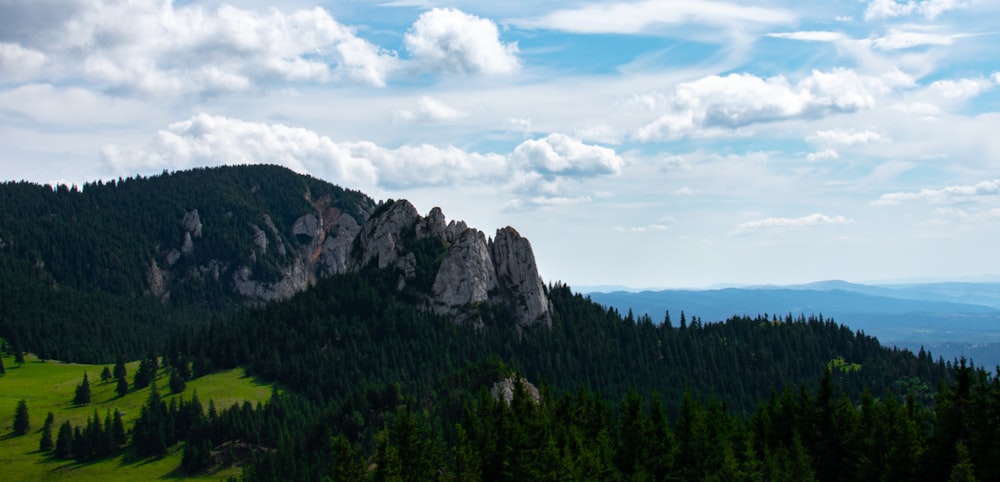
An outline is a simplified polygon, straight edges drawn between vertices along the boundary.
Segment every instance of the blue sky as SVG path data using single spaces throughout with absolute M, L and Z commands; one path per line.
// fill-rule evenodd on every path
M 980 0 L 765 1 L 754 4 L 707 0 L 502 2 L 411 0 L 387 1 L 192 1 L 0 0 L 0 167 L 3 179 L 67 184 L 220 164 L 275 163 L 383 198 L 409 198 L 423 213 L 439 205 L 449 219 L 464 220 L 488 233 L 510 224 L 532 241 L 544 279 L 579 285 L 611 284 L 638 287 L 696 287 L 722 283 L 793 283 L 835 278 L 861 282 L 914 278 L 973 279 L 1000 276 L 1000 135 L 1000 3 Z

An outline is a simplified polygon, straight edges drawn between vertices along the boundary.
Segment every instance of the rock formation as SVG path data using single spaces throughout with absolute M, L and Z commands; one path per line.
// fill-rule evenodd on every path
M 440 208 L 435 207 L 423 218 L 407 200 L 392 201 L 360 220 L 334 207 L 329 196 L 314 200 L 306 192 L 306 198 L 314 209 L 297 217 L 284 234 L 267 214 L 262 215 L 262 224 L 249 223 L 246 244 L 250 249 L 238 262 L 209 259 L 195 253 L 198 241 L 212 226 L 212 219 L 203 220 L 197 209 L 186 212 L 180 221 L 183 234 L 178 243 L 153 259 L 147 273 L 148 292 L 165 302 L 169 298 L 171 284 L 183 278 L 199 279 L 203 282 L 227 279 L 235 292 L 251 305 L 287 298 L 313 284 L 318 278 L 360 270 L 370 265 L 398 272 L 397 290 L 405 290 L 417 278 L 418 269 L 435 271 L 420 273 L 423 309 L 464 322 L 481 325 L 478 308 L 484 303 L 507 307 L 520 327 L 551 323 L 551 311 L 529 242 L 510 227 L 498 229 L 494 239 L 460 221 L 447 221 Z M 269 267 L 266 276 L 257 274 L 256 267 L 266 259 Z M 438 245 L 442 250 L 435 262 L 433 251 Z M 416 249 L 423 257 L 422 266 L 418 267 Z M 427 239 L 439 241 L 428 245 Z

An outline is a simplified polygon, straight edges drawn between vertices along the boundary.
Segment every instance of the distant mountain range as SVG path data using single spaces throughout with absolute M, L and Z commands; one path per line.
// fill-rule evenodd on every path
M 867 285 L 835 280 L 788 286 L 762 286 L 701 290 L 628 291 L 594 287 L 583 290 L 595 302 L 616 308 L 623 313 L 631 309 L 636 316 L 647 314 L 656 322 L 663 320 L 668 309 L 674 324 L 683 310 L 688 318 L 696 316 L 707 322 L 723 320 L 734 315 L 768 314 L 782 319 L 788 314 L 819 314 L 875 336 L 885 343 L 917 350 L 922 346 L 947 359 L 965 356 L 980 365 L 993 366 L 1000 364 L 1000 283 L 939 282 L 892 285 Z

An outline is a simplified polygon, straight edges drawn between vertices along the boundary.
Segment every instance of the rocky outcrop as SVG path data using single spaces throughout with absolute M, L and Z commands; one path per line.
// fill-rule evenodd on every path
M 312 278 L 306 264 L 303 259 L 297 258 L 293 263 L 282 270 L 282 277 L 277 281 L 272 283 L 260 281 L 253 279 L 251 267 L 241 266 L 233 274 L 233 284 L 237 292 L 253 304 L 286 299 L 308 287 Z
M 495 383 L 491 388 L 490 393 L 494 400 L 502 400 L 509 405 L 513 401 L 517 385 L 520 384 L 521 388 L 528 397 L 536 404 L 540 403 L 540 393 L 536 386 L 524 379 L 515 376 L 511 376 Z
M 453 316 L 459 315 L 467 308 L 475 304 L 488 301 L 497 288 L 497 279 L 485 234 L 475 229 L 466 229 L 450 247 L 436 274 L 431 294 L 430 310 L 438 314 Z M 440 235 L 446 235 L 442 229 Z
M 530 242 L 524 238 L 513 228 L 509 226 L 498 230 L 491 246 L 492 256 L 499 284 L 513 306 L 517 323 L 521 326 L 528 326 L 540 323 L 551 326 L 551 303 L 545 294 L 544 286 L 538 272 Z
M 414 206 L 404 199 L 395 202 L 380 214 L 371 218 L 362 228 L 358 238 L 359 254 L 352 267 L 354 269 L 360 269 L 375 261 L 379 269 L 394 268 L 403 268 L 406 272 L 405 266 L 400 266 L 401 259 L 405 257 L 403 251 L 403 238 L 406 230 L 413 228 L 420 218 L 418 213 Z
M 206 225 L 196 209 L 186 212 L 181 219 L 182 237 L 153 259 L 147 273 L 149 292 L 161 300 L 168 300 L 172 283 L 185 279 L 196 279 L 202 282 L 231 282 L 235 292 L 250 305 L 285 299 L 305 289 L 323 277 L 357 271 L 369 266 L 396 271 L 399 275 L 397 289 L 401 291 L 415 285 L 423 298 L 421 308 L 462 322 L 483 325 L 479 314 L 483 303 L 508 307 L 519 327 L 551 323 L 551 311 L 529 242 L 509 227 L 498 230 L 494 239 L 460 221 L 448 221 L 440 208 L 435 207 L 423 218 L 408 200 L 391 201 L 361 221 L 336 207 L 330 196 L 312 199 L 307 191 L 305 197 L 313 209 L 300 215 L 281 230 L 265 212 L 256 222 L 247 223 L 244 245 L 249 247 L 249 252 L 240 254 L 242 261 L 211 259 L 196 251 L 213 220 Z
M 184 231 L 192 234 L 196 238 L 200 238 L 202 235 L 202 228 L 203 226 L 200 219 L 199 213 L 197 209 L 194 209 L 186 213 L 181 221 Z

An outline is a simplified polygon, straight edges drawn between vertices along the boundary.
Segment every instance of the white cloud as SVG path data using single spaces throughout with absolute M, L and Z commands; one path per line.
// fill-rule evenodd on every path
M 547 174 L 576 175 L 620 174 L 624 160 L 611 149 L 595 145 L 590 145 L 561 134 L 551 134 L 544 138 L 525 141 L 514 149 L 511 159 L 515 164 L 529 167 L 531 170 Z
M 866 144 L 882 140 L 883 136 L 877 132 L 870 130 L 861 131 L 849 130 L 839 130 L 835 129 L 831 130 L 816 131 L 815 135 L 806 137 L 806 140 L 829 145 L 840 145 L 853 146 L 861 144 Z
M 962 35 L 948 35 L 928 31 L 908 30 L 903 30 L 896 28 L 892 28 L 884 35 L 880 37 L 876 37 L 871 40 L 872 45 L 876 48 L 884 51 L 906 49 L 919 46 L 930 45 L 940 45 L 944 46 L 952 44 L 956 38 L 962 37 Z
M 448 106 L 441 101 L 433 98 L 424 96 L 418 99 L 416 108 L 414 110 L 402 109 L 395 112 L 395 117 L 400 120 L 419 122 L 442 122 L 456 120 L 467 116 L 466 113 L 455 109 Z
M 663 31 L 664 27 L 680 25 L 695 24 L 723 26 L 746 25 L 770 25 L 791 23 L 797 16 L 788 10 L 748 6 L 735 3 L 707 0 L 677 0 L 669 2 L 646 0 L 636 2 L 594 3 L 580 7 L 555 11 L 539 18 L 514 21 L 517 25 L 529 28 L 539 28 L 578 33 L 617 34 L 655 34 Z
M 986 180 L 973 185 L 960 185 L 950 186 L 939 189 L 925 189 L 915 192 L 898 192 L 885 194 L 870 204 L 874 205 L 895 205 L 906 201 L 925 200 L 930 204 L 947 204 L 974 201 L 983 197 L 1000 195 L 1000 179 Z
M 612 149 L 584 143 L 561 134 L 551 134 L 541 139 L 524 141 L 509 154 L 471 152 L 452 146 L 440 147 L 426 144 L 388 148 L 369 142 L 339 142 L 304 128 L 244 121 L 223 116 L 200 114 L 185 121 L 175 123 L 160 131 L 148 145 L 142 148 L 107 145 L 101 154 L 113 175 L 131 175 L 138 171 L 155 172 L 164 169 L 173 170 L 201 166 L 266 163 L 281 165 L 351 187 L 364 188 L 379 186 L 390 189 L 402 189 L 430 186 L 451 186 L 466 183 L 479 183 L 502 188 L 519 196 L 521 209 L 557 204 L 561 202 L 581 202 L 586 196 L 575 195 L 578 185 L 574 179 L 620 173 L 624 161 Z
M 638 130 L 636 138 L 643 141 L 678 138 L 701 132 L 705 128 L 741 128 L 755 123 L 824 116 L 833 113 L 853 112 L 874 107 L 875 100 L 872 90 L 885 88 L 880 79 L 863 78 L 852 70 L 837 69 L 829 72 L 814 71 L 807 77 L 793 85 L 783 76 L 763 78 L 750 74 L 732 74 L 722 77 L 713 75 L 691 82 L 678 85 L 671 97 L 671 111 Z
M 974 97 L 984 92 L 992 89 L 996 85 L 989 79 L 981 77 L 979 78 L 969 78 L 954 80 L 941 80 L 933 82 L 927 89 L 928 93 L 950 99 L 965 99 Z
M 371 160 L 354 156 L 350 149 L 312 131 L 283 125 L 248 122 L 221 116 L 199 114 L 188 120 L 171 124 L 167 129 L 159 131 L 146 149 L 131 149 L 109 144 L 102 154 L 106 162 L 119 174 L 131 174 L 137 169 L 181 169 L 199 166 L 269 163 L 283 165 L 299 172 L 311 173 L 348 186 L 357 185 L 370 186 L 375 184 L 379 172 Z
M 650 225 L 627 228 L 619 227 L 614 227 L 612 231 L 621 232 L 641 233 L 658 232 L 662 232 L 667 230 L 669 226 L 662 224 L 650 224 Z
M 0 42 L 0 80 L 15 81 L 21 81 L 29 79 L 35 76 L 39 72 L 46 62 L 47 58 L 45 54 L 39 51 L 32 49 L 23 47 L 17 44 L 11 43 Z
M 840 32 L 824 31 L 799 31 L 795 32 L 789 32 L 769 33 L 765 35 L 769 37 L 801 41 L 822 42 L 834 42 L 846 39 L 846 36 Z
M 815 213 L 799 218 L 777 218 L 773 217 L 755 221 L 746 222 L 738 225 L 730 234 L 738 234 L 761 230 L 781 228 L 794 228 L 809 227 L 829 225 L 841 225 L 854 224 L 853 220 L 840 215 L 832 217 L 819 213 Z
M 520 67 L 520 61 L 517 56 L 518 48 L 516 43 L 504 43 L 500 41 L 497 26 L 491 21 L 453 9 L 436 8 L 420 15 L 404 38 L 404 43 L 408 52 L 427 70 L 472 74 L 508 74 L 518 71 Z
M 837 151 L 833 149 L 826 149 L 821 151 L 810 153 L 807 156 L 807 160 L 810 162 L 822 161 L 823 160 L 837 159 L 840 157 Z
M 30 79 L 47 81 L 82 78 L 102 89 L 151 95 L 174 94 L 207 94 L 245 90 L 278 82 L 302 82 L 321 83 L 344 79 L 380 86 L 385 85 L 386 77 L 396 66 L 397 60 L 394 55 L 356 36 L 352 29 L 335 21 L 325 9 L 317 8 L 286 13 L 275 9 L 266 11 L 246 10 L 224 4 L 211 11 L 196 5 L 181 6 L 154 0 L 137 0 L 130 2 L 78 2 L 65 6 L 74 13 L 70 18 L 45 24 L 44 28 L 17 32 L 13 50 L 23 57 L 48 60 L 45 70 L 36 72 Z M 12 48 L 4 48 L 3 57 L 9 57 Z M 49 13 L 40 6 L 38 15 Z
M 902 2 L 895 0 L 871 0 L 865 12 L 865 20 L 871 20 L 916 15 L 921 15 L 928 19 L 934 19 L 943 13 L 952 10 L 966 7 L 968 3 L 961 0 L 909 0 Z

